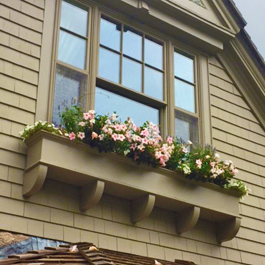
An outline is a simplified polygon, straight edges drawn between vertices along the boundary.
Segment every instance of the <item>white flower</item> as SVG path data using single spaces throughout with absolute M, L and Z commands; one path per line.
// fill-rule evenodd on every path
M 130 149 L 129 151 L 128 149 L 124 151 L 124 155 L 126 156 L 129 152 L 130 154 Z

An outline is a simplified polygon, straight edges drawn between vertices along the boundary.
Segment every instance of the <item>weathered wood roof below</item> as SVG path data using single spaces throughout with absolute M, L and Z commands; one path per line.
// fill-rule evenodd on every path
M 0 260 L 0 265 L 4 264 L 7 265 L 17 264 L 24 265 L 56 265 L 60 264 L 69 265 L 134 265 L 155 265 L 155 259 L 151 258 L 127 253 L 104 249 L 98 249 L 91 243 L 75 243 L 67 245 L 62 245 L 59 247 L 47 247 L 43 250 L 38 250 L 28 251 L 27 253 L 23 254 L 12 255 L 5 259 Z M 184 261 L 179 261 L 173 262 L 162 260 L 158 260 L 163 265 L 196 265 L 192 262 Z

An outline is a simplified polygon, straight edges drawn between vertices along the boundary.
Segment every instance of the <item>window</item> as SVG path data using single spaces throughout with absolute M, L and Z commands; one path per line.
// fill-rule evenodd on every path
M 80 104 L 85 105 L 85 97 L 87 86 L 87 75 L 85 71 L 79 71 L 87 68 L 86 60 L 88 41 L 87 37 L 88 33 L 87 22 L 88 24 L 88 11 L 64 1 L 62 1 L 58 47 L 57 56 L 58 60 L 57 61 L 55 73 L 55 83 L 53 107 L 53 116 L 52 121 L 57 127 L 60 123 L 60 114 L 65 108 L 71 105 L 80 103 Z
M 86 109 L 95 109 L 98 114 L 110 114 L 115 110 L 122 120 L 130 116 L 138 126 L 147 121 L 162 125 L 164 134 L 173 134 L 185 141 L 190 140 L 196 143 L 199 139 L 199 111 L 197 101 L 198 87 L 196 75 L 196 65 L 197 57 L 179 49 L 178 44 L 174 50 L 171 40 L 161 34 L 156 34 L 138 25 L 129 22 L 124 18 L 117 19 L 114 14 L 108 16 L 106 12 L 92 7 L 75 5 L 75 2 L 62 1 L 58 30 L 58 39 L 54 79 L 53 106 L 52 121 L 58 126 L 60 122 L 60 114 L 65 108 L 73 104 L 80 104 Z M 94 22 L 89 21 L 98 17 Z
M 159 124 L 159 107 L 156 101 L 164 101 L 164 67 L 163 44 L 147 35 L 132 28 L 122 23 L 116 22 L 105 16 L 102 16 L 100 22 L 99 60 L 98 75 L 98 79 L 104 79 L 108 82 L 105 85 L 106 90 L 100 87 L 96 87 L 95 106 L 96 113 L 105 114 L 116 110 L 123 120 L 130 116 L 136 124 L 140 125 L 148 119 L 154 123 Z M 109 81 L 116 84 L 116 94 L 108 91 L 110 87 Z M 147 104 L 151 97 L 153 101 L 153 105 Z M 142 103 L 136 101 L 135 97 L 140 97 Z M 132 99 L 127 99 L 118 93 L 125 95 Z
M 198 120 L 196 104 L 196 86 L 194 72 L 194 59 L 189 56 L 179 52 L 175 50 L 174 55 L 174 91 L 175 113 L 175 135 L 179 138 L 186 142 L 190 140 L 195 143 L 198 143 Z

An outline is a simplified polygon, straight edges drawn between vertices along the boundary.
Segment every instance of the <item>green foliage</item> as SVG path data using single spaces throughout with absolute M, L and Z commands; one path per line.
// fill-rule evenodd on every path
M 78 125 L 79 123 L 82 119 L 83 113 L 81 107 L 77 105 L 74 105 L 70 107 L 65 109 L 61 114 L 60 112 L 60 116 L 63 126 L 64 127 L 65 127 L 68 132 L 77 132 L 78 130 Z
M 93 109 L 84 114 L 79 106 L 72 106 L 64 111 L 61 115 L 62 122 L 64 129 L 58 129 L 52 124 L 40 121 L 31 126 L 28 125 L 20 134 L 23 140 L 27 139 L 38 131 L 43 130 L 53 133 L 66 136 L 71 140 L 82 142 L 89 145 L 93 148 L 97 148 L 99 152 L 112 152 L 129 157 L 138 164 L 144 163 L 153 167 L 164 167 L 170 170 L 182 173 L 187 179 L 212 183 L 228 189 L 234 190 L 242 193 L 242 196 L 246 195 L 249 191 L 247 187 L 243 182 L 234 180 L 237 170 L 232 161 L 228 160 L 223 161 L 219 159 L 219 156 L 211 146 L 201 147 L 199 146 L 191 148 L 191 141 L 185 144 L 178 139 L 174 141 L 172 137 L 168 136 L 164 141 L 159 134 L 159 130 L 157 126 L 149 122 L 145 122 L 141 127 L 137 127 L 129 117 L 124 123 L 118 118 L 115 112 L 111 116 L 105 115 L 96 115 Z M 192 149 L 189 153 L 188 149 Z

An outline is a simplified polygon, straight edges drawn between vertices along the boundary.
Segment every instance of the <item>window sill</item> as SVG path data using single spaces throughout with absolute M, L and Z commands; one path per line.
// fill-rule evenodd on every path
M 114 195 L 131 201 L 131 219 L 133 224 L 149 216 L 154 206 L 176 212 L 176 231 L 180 233 L 192 229 L 200 218 L 212 221 L 217 223 L 216 237 L 218 242 L 230 240 L 235 236 L 240 227 L 239 206 L 239 193 L 223 189 L 213 184 L 196 182 L 187 180 L 181 174 L 160 168 L 156 169 L 143 165 L 137 165 L 127 158 L 114 154 L 99 153 L 85 144 L 73 142 L 66 138 L 43 131 L 40 131 L 25 142 L 28 147 L 27 163 L 24 176 L 23 195 L 29 197 L 37 193 L 41 188 L 46 178 L 49 178 L 81 187 L 80 211 L 85 211 L 94 206 L 98 203 L 103 193 Z

